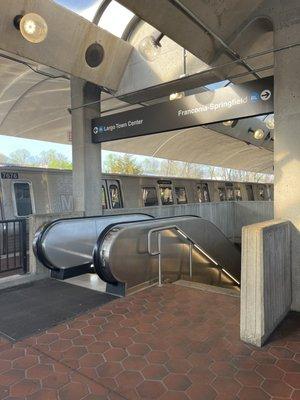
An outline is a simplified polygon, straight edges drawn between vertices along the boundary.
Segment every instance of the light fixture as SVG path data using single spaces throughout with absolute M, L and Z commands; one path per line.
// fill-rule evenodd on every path
M 274 115 L 270 115 L 270 117 L 269 115 L 265 121 L 266 127 L 270 130 L 274 130 L 275 126 Z
M 226 120 L 228 121 L 223 121 L 223 125 L 225 126 L 229 126 L 228 127 L 232 126 L 233 122 L 235 121 L 232 120 Z
M 185 93 L 183 92 L 178 92 L 170 94 L 169 99 L 170 101 L 182 99 L 185 95 Z
M 223 125 L 227 127 L 232 127 L 232 128 L 236 126 L 238 122 L 237 118 L 236 120 L 227 120 L 222 122 Z
M 250 129 L 250 131 L 252 134 L 254 138 L 254 139 L 258 140 L 262 140 L 264 138 L 265 134 L 265 132 L 260 128 L 256 129 L 255 131 L 251 131 Z
M 146 60 L 151 62 L 156 60 L 160 54 L 161 52 L 161 44 L 160 42 L 164 35 L 165 34 L 160 34 L 157 39 L 153 36 L 146 36 L 139 44 L 139 51 L 143 58 Z
M 34 13 L 28 13 L 23 16 L 19 15 L 15 17 L 14 22 L 15 27 L 19 30 L 24 38 L 31 43 L 37 44 L 42 42 L 46 39 L 48 32 L 48 27 L 46 22 L 43 17 L 38 14 Z

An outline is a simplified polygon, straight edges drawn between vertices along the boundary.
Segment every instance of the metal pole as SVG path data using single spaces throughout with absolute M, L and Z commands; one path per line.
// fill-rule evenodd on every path
M 158 261 L 159 277 L 159 281 L 158 286 L 161 287 L 162 285 L 162 274 L 161 257 L 161 232 L 158 232 Z
M 190 278 L 192 278 L 192 251 L 193 249 L 192 242 L 189 242 L 189 266 Z

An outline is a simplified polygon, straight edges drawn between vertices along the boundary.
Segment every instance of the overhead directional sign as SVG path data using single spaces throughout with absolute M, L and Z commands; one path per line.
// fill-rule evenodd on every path
M 273 96 L 273 77 L 257 80 L 238 85 L 232 85 L 213 91 L 206 91 L 198 94 L 185 97 L 179 100 L 161 103 L 150 106 L 98 118 L 92 121 L 92 142 L 97 143 L 145 135 L 171 131 L 212 123 L 266 114 L 274 112 Z

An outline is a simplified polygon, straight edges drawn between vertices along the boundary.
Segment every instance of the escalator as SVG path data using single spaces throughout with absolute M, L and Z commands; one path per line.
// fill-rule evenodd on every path
M 65 279 L 89 272 L 91 272 L 93 259 L 92 258 L 93 250 L 98 237 L 103 230 L 108 226 L 115 223 L 153 219 L 149 214 L 127 214 L 107 216 L 86 217 L 59 219 L 44 225 L 36 232 L 33 244 L 33 250 L 37 258 L 42 265 L 51 270 L 51 276 L 58 279 Z
M 36 256 L 43 265 L 51 270 L 51 276 L 57 279 L 65 279 L 90 272 L 95 271 L 106 284 L 106 292 L 121 296 L 152 284 L 184 280 L 235 289 L 239 288 L 241 259 L 240 252 L 236 247 L 213 223 L 196 216 L 180 216 L 164 218 L 154 218 L 146 214 L 125 214 L 118 215 L 61 219 L 49 223 L 42 227 L 36 234 L 33 247 Z
M 97 272 L 101 279 L 108 283 L 107 291 L 114 294 L 122 295 L 135 291 L 159 280 L 166 282 L 173 282 L 180 279 L 184 279 L 227 288 L 238 288 L 240 281 L 241 256 L 237 248 L 213 223 L 196 216 L 176 216 L 178 217 L 161 218 L 136 222 L 126 222 L 113 224 L 105 228 L 99 236 L 93 255 L 93 263 Z

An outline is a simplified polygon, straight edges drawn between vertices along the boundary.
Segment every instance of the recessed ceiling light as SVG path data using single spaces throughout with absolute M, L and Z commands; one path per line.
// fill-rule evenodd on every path
M 235 120 L 226 120 L 228 121 L 223 121 L 223 125 L 226 126 L 230 127 L 231 126 L 233 125 L 234 121 Z
M 185 93 L 183 92 L 176 92 L 178 93 L 174 93 L 170 94 L 169 98 L 170 100 L 171 101 L 180 99 L 184 97 L 185 95 Z
M 253 137 L 257 140 L 262 140 L 264 138 L 265 134 L 265 133 L 262 129 L 258 128 L 260 129 L 256 129 L 253 133 Z
M 238 119 L 234 119 L 236 120 L 227 120 L 222 122 L 223 125 L 227 127 L 231 127 L 232 128 L 236 126 L 238 122 Z
M 139 51 L 143 58 L 151 62 L 156 60 L 159 56 L 161 52 L 161 45 L 159 41 L 152 36 L 146 36 L 139 44 Z
M 28 41 L 35 44 L 43 42 L 46 38 L 48 33 L 48 27 L 46 22 L 43 17 L 38 14 L 34 13 L 28 13 L 23 16 L 21 15 L 15 17 L 14 22 L 15 27 L 20 30 L 23 37 Z
M 269 115 L 265 121 L 265 123 L 268 129 L 273 130 L 274 130 L 275 126 L 274 115 L 270 115 L 270 117 Z

